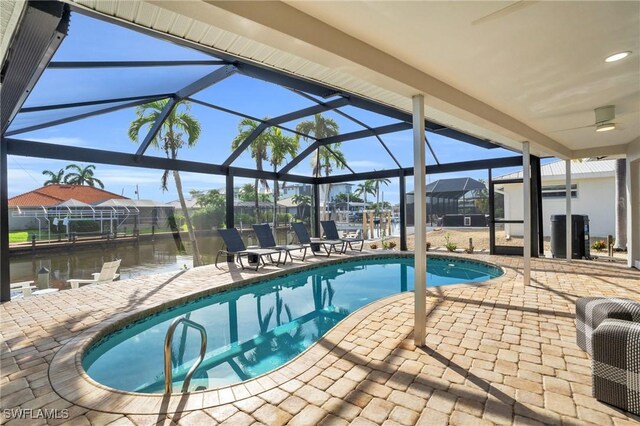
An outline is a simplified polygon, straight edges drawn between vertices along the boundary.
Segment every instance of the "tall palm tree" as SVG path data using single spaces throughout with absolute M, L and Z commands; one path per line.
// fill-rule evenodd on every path
M 263 161 L 267 160 L 267 149 L 269 142 L 270 134 L 267 132 L 262 132 L 251 144 L 250 148 L 251 152 L 251 157 L 256 161 L 256 170 L 263 171 Z M 231 143 L 232 149 L 237 149 L 240 144 L 261 124 L 251 119 L 245 118 L 238 123 L 238 133 Z M 270 188 L 266 179 L 261 179 L 255 178 L 255 203 L 256 221 L 259 222 L 259 198 L 258 193 L 259 183 L 262 183 L 266 189 Z
M 323 171 L 325 176 L 329 176 L 335 168 L 343 169 L 346 162 L 344 155 L 339 149 L 340 143 L 335 143 L 329 148 L 334 152 L 335 156 L 325 146 L 321 146 L 313 157 L 311 161 L 313 176 L 318 176 Z M 301 122 L 296 126 L 296 130 L 301 133 L 311 136 L 312 135 L 317 139 L 321 139 L 338 135 L 339 133 L 339 126 L 333 119 L 324 117 L 319 113 L 314 115 L 314 119 Z M 331 184 L 327 184 L 325 194 L 324 206 L 327 207 L 331 188 Z M 302 138 L 307 141 L 307 137 Z
M 155 138 L 151 142 L 151 146 L 164 152 L 167 158 L 173 160 L 177 159 L 179 150 L 185 146 L 190 148 L 195 146 L 201 133 L 201 127 L 196 118 L 189 113 L 189 103 L 184 101 L 174 107 L 163 123 Z M 167 104 L 168 100 L 159 100 L 136 107 L 136 119 L 129 125 L 128 134 L 132 141 L 138 142 L 141 129 L 151 129 Z M 200 266 L 202 262 L 194 230 L 183 192 L 180 174 L 177 170 L 165 170 L 161 178 L 161 187 L 163 191 L 168 191 L 168 180 L 171 173 L 173 176 L 181 207 L 185 220 L 193 252 L 193 261 L 194 267 Z
M 376 191 L 373 180 L 366 180 L 358 184 L 354 193 L 354 194 L 358 196 L 362 196 L 364 199 L 365 209 L 368 204 L 367 195 L 376 196 Z
M 626 208 L 627 204 L 626 199 L 626 160 L 624 159 L 617 159 L 615 163 L 615 197 L 616 201 L 615 220 L 615 242 L 614 249 L 621 250 L 625 250 L 627 246 L 627 213 Z
M 70 164 L 64 169 L 73 171 L 67 174 L 64 179 L 64 182 L 73 185 L 86 185 L 92 187 L 98 186 L 103 189 L 104 185 L 101 180 L 94 177 L 94 171 L 97 167 L 94 165 L 89 165 L 85 167 L 82 167 L 75 164 Z
M 382 184 L 386 186 L 387 186 L 391 183 L 390 179 L 386 178 L 374 178 L 376 179 L 371 179 L 373 187 L 375 188 L 376 201 L 376 205 L 379 206 L 380 202 L 380 185 Z
M 44 182 L 44 186 L 50 185 L 53 184 L 59 184 L 64 183 L 64 179 L 65 169 L 62 168 L 56 173 L 52 171 L 48 170 L 46 170 L 42 171 L 42 174 L 49 177 L 49 179 Z
M 269 161 L 273 168 L 273 172 L 277 172 L 278 167 L 283 163 L 288 156 L 295 157 L 299 148 L 299 142 L 298 138 L 284 135 L 280 129 L 275 127 L 271 127 L 267 136 L 268 136 L 268 144 L 270 156 Z M 279 189 L 277 181 L 274 181 L 274 187 L 273 191 L 274 201 L 273 199 L 274 207 L 273 219 L 274 227 L 274 233 L 277 220 L 277 202 L 279 198 Z

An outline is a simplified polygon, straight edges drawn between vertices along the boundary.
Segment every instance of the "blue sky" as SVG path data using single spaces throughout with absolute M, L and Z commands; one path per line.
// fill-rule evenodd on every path
M 24 106 L 32 106 L 174 92 L 212 71 L 215 67 L 186 66 L 178 67 L 46 70 Z M 54 57 L 54 61 L 212 59 L 205 54 L 74 13 L 71 20 L 69 34 Z M 194 98 L 246 113 L 258 117 L 272 117 L 314 105 L 311 101 L 278 86 L 239 75 L 235 75 L 197 94 Z M 128 125 L 136 116 L 132 107 L 122 110 L 14 136 L 18 138 L 67 145 L 133 153 L 138 147 L 127 136 Z M 231 153 L 230 144 L 237 132 L 238 117 L 192 103 L 190 111 L 201 122 L 202 134 L 196 148 L 182 150 L 178 156 L 182 159 L 220 164 Z M 160 188 L 161 171 L 119 167 L 97 164 L 96 176 L 104 182 L 107 190 L 133 198 L 136 183 L 140 191 L 140 198 L 167 201 L 176 200 L 175 189 L 163 193 Z M 70 162 L 11 156 L 9 160 L 9 194 L 13 196 L 36 188 L 44 182 L 43 169 L 58 171 Z M 374 137 L 342 143 L 341 148 L 350 166 L 357 172 L 395 168 L 395 164 Z M 427 135 L 441 163 L 510 156 L 516 153 L 501 149 L 487 150 L 436 135 Z M 403 167 L 412 166 L 412 135 L 410 130 L 381 136 Z M 224 177 L 183 173 L 184 191 L 224 187 Z M 56 111 L 20 114 L 12 124 L 12 130 L 29 123 L 44 122 L 65 116 Z M 392 119 L 351 107 L 340 109 L 373 127 L 393 123 Z M 361 126 L 333 112 L 326 114 L 339 124 L 341 133 L 362 130 Z M 446 177 L 467 176 L 486 179 L 486 171 L 427 176 L 429 181 Z M 234 166 L 255 168 L 255 163 L 246 151 L 234 162 Z M 385 199 L 398 202 L 397 178 L 385 189 Z M 310 160 L 306 159 L 292 173 L 307 175 L 311 173 Z M 162 156 L 161 152 L 149 148 L 147 155 Z M 63 114 L 87 112 L 89 108 L 80 108 Z M 436 164 L 431 154 L 427 153 L 427 164 Z M 301 120 L 284 124 L 292 129 Z M 508 173 L 514 169 L 503 169 L 495 174 Z M 407 179 L 408 190 L 412 190 L 412 179 Z M 237 179 L 238 184 L 247 183 L 249 179 Z M 350 172 L 338 169 L 338 175 Z M 308 144 L 301 140 L 301 150 Z

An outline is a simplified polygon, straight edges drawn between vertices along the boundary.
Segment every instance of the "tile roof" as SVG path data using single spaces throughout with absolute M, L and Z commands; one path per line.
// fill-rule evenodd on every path
M 94 187 L 78 185 L 58 184 L 51 184 L 8 199 L 8 206 L 15 206 L 24 207 L 51 206 L 56 205 L 72 199 L 89 204 L 96 204 L 111 199 L 128 199 L 126 197 Z

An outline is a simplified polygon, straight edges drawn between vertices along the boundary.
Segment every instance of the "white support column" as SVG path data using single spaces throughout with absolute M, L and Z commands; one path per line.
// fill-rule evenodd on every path
M 523 282 L 525 286 L 530 285 L 531 265 L 530 267 L 531 259 L 531 194 L 530 149 L 529 142 L 523 142 L 523 196 L 524 228 L 524 259 Z
M 414 281 L 415 297 L 414 342 L 416 346 L 424 346 L 426 335 L 426 175 L 425 144 L 424 140 L 425 134 L 424 95 L 414 95 L 413 99 L 413 134 L 414 156 L 414 212 L 415 234 L 415 266 Z
M 572 191 L 571 187 L 572 183 L 571 173 L 571 160 L 569 159 L 565 161 L 565 165 L 566 171 L 565 170 L 566 202 L 566 259 L 571 262 L 572 256 L 572 196 L 571 198 Z
M 627 200 L 627 246 L 628 266 L 640 269 L 640 159 L 631 162 L 627 157 L 627 174 L 626 178 Z

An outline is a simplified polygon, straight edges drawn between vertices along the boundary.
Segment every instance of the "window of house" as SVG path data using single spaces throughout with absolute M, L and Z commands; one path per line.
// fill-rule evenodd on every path
M 566 198 L 566 185 L 549 185 L 542 187 L 542 198 Z M 577 198 L 578 191 L 577 184 L 571 184 L 571 198 Z

